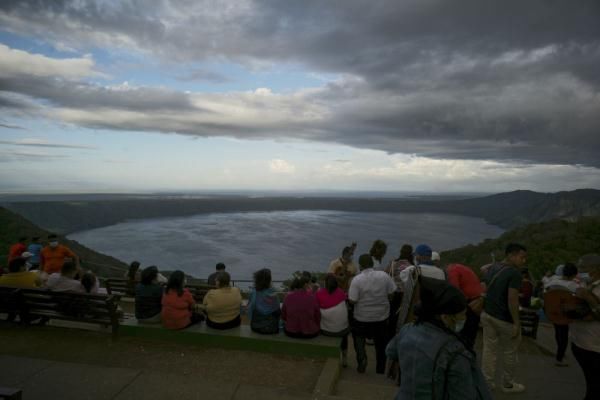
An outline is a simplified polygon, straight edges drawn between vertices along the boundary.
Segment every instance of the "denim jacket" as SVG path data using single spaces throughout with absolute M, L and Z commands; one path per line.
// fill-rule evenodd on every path
M 492 397 L 478 365 L 474 353 L 468 351 L 458 338 L 440 327 L 428 322 L 416 324 L 407 324 L 401 330 L 389 343 L 386 350 L 388 358 L 399 361 L 402 382 L 395 400 L 491 400 Z

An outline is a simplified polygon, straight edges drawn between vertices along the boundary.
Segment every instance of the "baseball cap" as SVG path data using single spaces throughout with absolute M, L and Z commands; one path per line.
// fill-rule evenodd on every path
M 414 252 L 413 255 L 416 255 L 430 257 L 432 256 L 432 248 L 425 244 L 421 244 L 416 247 Z

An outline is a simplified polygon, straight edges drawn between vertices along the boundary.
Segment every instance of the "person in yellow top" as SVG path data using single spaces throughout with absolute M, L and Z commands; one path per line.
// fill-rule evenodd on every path
M 240 310 L 242 298 L 239 288 L 230 286 L 230 275 L 226 272 L 219 272 L 216 279 L 217 289 L 212 289 L 208 291 L 203 300 L 203 304 L 202 309 L 207 313 L 207 318 L 206 322 L 209 327 L 216 329 L 229 329 L 239 326 L 241 322 L 240 315 Z
M 37 272 L 31 271 L 27 271 L 26 266 L 26 259 L 21 257 L 12 259 L 9 265 L 9 273 L 0 276 L 0 286 L 6 286 L 20 288 L 33 288 L 41 286 L 41 280 Z

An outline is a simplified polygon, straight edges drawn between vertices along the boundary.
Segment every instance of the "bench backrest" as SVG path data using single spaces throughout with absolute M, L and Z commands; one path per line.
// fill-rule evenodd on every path
M 193 295 L 194 299 L 197 303 L 202 303 L 204 297 L 209 290 L 214 289 L 217 287 L 211 285 L 205 284 L 199 284 L 191 285 L 193 284 L 189 284 L 185 286 L 191 293 Z
M 40 316 L 52 318 L 85 322 L 111 324 L 118 323 L 118 308 L 114 296 L 82 293 L 64 292 L 57 292 L 44 289 L 20 289 L 22 311 L 30 318 L 34 316 Z
M 107 292 L 110 294 L 121 294 L 126 296 L 135 297 L 135 288 L 136 282 L 128 279 L 114 278 L 109 278 L 105 281 Z

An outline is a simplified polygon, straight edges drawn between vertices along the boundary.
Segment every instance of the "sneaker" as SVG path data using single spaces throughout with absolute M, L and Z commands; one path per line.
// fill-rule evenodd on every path
M 562 367 L 567 367 L 570 365 L 567 362 L 563 361 L 556 361 L 555 364 L 555 366 Z
M 502 386 L 502 392 L 507 393 L 521 393 L 525 391 L 525 387 L 523 384 L 519 384 L 519 383 L 514 382 L 509 386 Z

